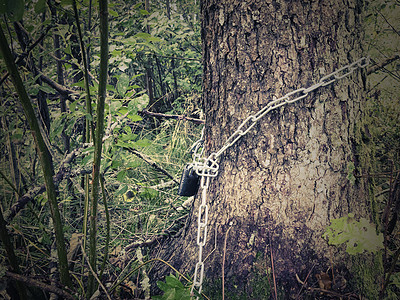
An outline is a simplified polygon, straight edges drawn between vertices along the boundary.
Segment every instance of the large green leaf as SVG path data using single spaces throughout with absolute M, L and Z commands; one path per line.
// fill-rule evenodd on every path
M 365 251 L 375 252 L 383 248 L 383 235 L 380 233 L 376 234 L 375 226 L 366 219 L 362 217 L 359 222 L 354 219 L 354 215 L 350 213 L 349 215 L 336 219 L 331 220 L 331 224 L 323 235 L 324 238 L 328 239 L 328 243 L 331 245 L 337 245 L 346 244 L 346 253 L 353 254 L 361 253 Z
M 123 97 L 126 93 L 129 87 L 130 78 L 129 77 L 126 73 L 122 73 L 119 78 L 116 87 L 119 95 Z
M 128 108 L 130 112 L 130 114 L 134 115 L 138 113 L 136 112 L 143 110 L 149 103 L 149 98 L 147 94 L 144 94 L 131 100 L 128 105 Z

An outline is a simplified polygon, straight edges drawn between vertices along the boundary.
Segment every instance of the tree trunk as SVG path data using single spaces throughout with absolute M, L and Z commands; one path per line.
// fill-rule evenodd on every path
M 330 278 L 342 276 L 349 280 L 351 269 L 343 250 L 328 246 L 322 235 L 332 219 L 353 213 L 358 217 L 368 215 L 367 190 L 364 181 L 351 182 L 348 178 L 353 166 L 360 169 L 360 160 L 356 151 L 360 130 L 357 123 L 361 119 L 365 92 L 365 76 L 357 70 L 354 74 L 313 92 L 303 100 L 282 107 L 269 113 L 245 136 L 225 152 L 220 161 L 219 176 L 212 178 L 208 192 L 209 216 L 207 241 L 202 253 L 205 260 L 205 291 L 221 289 L 221 281 L 214 280 L 224 277 L 226 298 L 231 299 L 242 294 L 252 299 L 267 299 L 268 290 L 273 290 L 273 279 L 267 280 L 265 275 L 274 273 L 278 290 L 284 298 L 294 297 L 301 291 L 308 289 L 298 282 L 308 279 L 307 284 L 319 287 L 316 278 L 326 272 Z M 204 67 L 203 95 L 206 118 L 205 139 L 205 156 L 219 150 L 227 139 L 249 115 L 256 113 L 274 98 L 279 98 L 291 91 L 317 83 L 324 76 L 362 57 L 361 2 L 356 0 L 344 1 L 310 1 L 204 0 L 202 4 L 202 28 Z M 198 259 L 198 248 L 196 244 L 198 203 L 197 199 L 189 228 L 176 247 L 171 247 L 170 259 L 182 272 L 192 272 Z M 349 291 L 351 287 L 347 284 L 336 289 L 339 294 Z M 256 291 L 263 284 L 265 293 Z M 210 299 L 219 299 L 209 294 Z

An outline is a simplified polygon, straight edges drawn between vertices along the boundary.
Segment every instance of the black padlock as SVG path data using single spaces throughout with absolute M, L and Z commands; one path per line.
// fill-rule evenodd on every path
M 178 191 L 178 195 L 181 196 L 192 196 L 196 195 L 199 188 L 200 178 L 194 170 L 192 164 L 187 164 L 184 168 L 182 174 Z

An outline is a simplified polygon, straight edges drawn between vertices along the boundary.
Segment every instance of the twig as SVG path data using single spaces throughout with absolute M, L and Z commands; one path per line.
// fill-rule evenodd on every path
M 34 188 L 30 190 L 21 197 L 19 199 L 10 209 L 7 213 L 5 217 L 8 223 L 14 218 L 17 213 L 25 207 L 25 205 L 31 201 L 38 195 L 44 192 L 46 188 L 44 184 Z M 57 188 L 59 183 L 63 180 L 70 171 L 67 166 L 74 160 L 76 156 L 80 153 L 81 149 L 76 149 L 69 154 L 65 158 L 61 163 L 57 174 L 53 176 L 53 180 L 56 188 Z M 87 173 L 90 173 L 91 169 L 89 170 L 81 169 L 77 172 L 71 173 L 69 177 L 71 177 Z
M 178 182 L 174 177 L 174 176 L 170 174 L 170 173 L 160 166 L 154 162 L 151 158 L 135 149 L 126 146 L 122 146 L 122 148 L 137 156 L 156 169 L 170 178 L 176 183 L 178 183 Z
M 110 232 L 110 219 L 108 206 L 107 195 L 104 184 L 104 178 L 103 174 L 100 174 L 100 182 L 101 188 L 104 207 L 106 219 L 106 237 L 104 253 L 103 260 L 101 267 L 100 276 L 99 274 L 100 279 L 101 279 L 105 269 L 106 263 L 108 260 L 109 252 Z
M 387 65 L 399 59 L 400 59 L 400 55 L 395 55 L 391 57 L 372 66 L 367 69 L 367 75 L 369 75 L 375 72 L 380 69 L 384 68 Z
M 31 286 L 37 287 L 41 289 L 58 295 L 64 297 L 62 298 L 74 300 L 76 298 L 69 293 L 62 289 L 49 285 L 37 280 L 30 278 L 26 277 L 22 275 L 7 271 L 6 272 L 6 276 L 7 276 L 13 279 L 24 283 Z
M 40 74 L 40 79 L 54 89 L 59 93 L 64 96 L 68 98 L 69 100 L 73 101 L 77 100 L 72 96 L 78 96 L 79 94 L 78 92 L 70 89 L 56 82 L 45 75 L 43 73 L 39 72 Z
M 150 263 L 155 261 L 159 261 L 163 263 L 169 267 L 173 270 L 188 282 L 191 283 L 193 282 L 185 276 L 185 275 L 181 273 L 169 263 L 159 258 L 153 258 L 155 259 L 151 259 L 145 262 L 134 269 L 126 275 L 120 280 L 111 287 L 109 291 L 110 293 L 118 286 L 123 282 L 135 272 L 144 266 Z
M 27 57 L 30 52 L 31 51 L 42 41 L 54 26 L 55 25 L 50 25 L 48 26 L 47 26 L 43 33 L 39 36 L 39 38 L 30 45 L 27 47 L 26 51 L 19 56 L 16 60 L 15 63 L 18 64 L 26 57 Z M 9 74 L 7 71 L 0 80 L 0 85 L 6 80 L 9 75 Z
M 225 267 L 226 249 L 227 240 L 228 234 L 230 230 L 232 227 L 230 226 L 227 230 L 225 234 L 224 245 L 223 252 L 222 269 L 222 299 L 224 300 L 225 298 L 225 290 L 224 286 L 225 282 L 225 273 L 224 271 Z
M 400 36 L 400 32 L 396 30 L 397 29 L 393 27 L 387 19 L 380 11 L 376 10 L 375 11 L 381 15 L 381 16 L 385 21 L 392 29 L 396 34 Z
M 125 252 L 127 253 L 138 247 L 149 247 L 158 242 L 172 235 L 174 233 L 171 230 L 174 226 L 176 222 L 181 220 L 187 218 L 188 214 L 186 214 L 174 220 L 172 224 L 166 229 L 162 230 L 160 233 L 156 235 L 151 238 L 144 241 L 137 241 L 130 244 L 124 248 Z
M 145 110 L 139 112 L 140 114 L 145 115 L 151 116 L 159 118 L 174 119 L 180 120 L 184 120 L 192 122 L 196 124 L 204 124 L 205 122 L 205 121 L 200 119 L 189 117 L 182 115 L 171 115 L 159 113 L 156 113 Z
M 352 299 L 350 298 L 357 299 L 361 299 L 359 296 L 351 293 L 342 294 L 332 291 L 320 288 L 314 288 L 310 287 L 307 289 L 313 292 L 318 292 L 327 294 L 333 296 L 338 298 L 336 299 Z
M 0 176 L 3 177 L 3 178 L 10 186 L 18 195 L 19 196 L 21 196 L 19 191 L 18 190 L 14 185 L 0 169 Z
M 88 268 L 89 266 L 90 271 L 96 280 L 99 284 L 102 289 L 103 289 L 105 293 L 107 298 L 110 300 L 111 300 L 110 296 L 103 284 L 101 282 L 96 274 L 93 269 L 85 252 L 82 243 L 81 245 L 81 250 L 84 257 L 87 262 Z
M 203 262 L 207 261 L 207 260 L 210 256 L 217 248 L 217 224 L 215 224 L 214 237 L 214 247 L 212 251 L 207 255 L 203 261 Z
M 400 249 L 399 247 L 393 257 L 392 263 L 389 271 L 387 274 L 384 284 L 381 291 L 380 292 L 380 299 L 383 299 L 383 296 L 386 289 L 390 281 L 390 277 L 392 274 L 396 265 L 398 258 L 399 260 L 400 253 Z
M 302 284 L 301 288 L 297 295 L 295 299 L 298 299 L 308 279 L 312 271 L 315 266 L 315 262 L 312 267 L 308 273 L 303 283 L 302 281 L 301 281 L 297 274 L 295 274 L 296 276 L 296 280 L 297 278 L 298 282 Z
M 273 251 L 272 243 L 271 232 L 271 227 L 269 221 L 269 216 L 268 214 L 268 219 L 269 227 L 268 232 L 269 236 L 270 252 L 271 266 L 273 278 L 274 290 L 274 296 L 275 300 L 277 300 L 277 291 L 276 280 L 274 268 Z

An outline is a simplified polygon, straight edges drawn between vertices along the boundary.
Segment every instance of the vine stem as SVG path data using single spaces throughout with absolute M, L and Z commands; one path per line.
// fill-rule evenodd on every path
M 96 272 L 97 254 L 96 246 L 97 240 L 97 211 L 99 191 L 100 171 L 100 166 L 103 140 L 104 130 L 104 116 L 108 66 L 108 0 L 99 0 L 100 28 L 100 58 L 99 81 L 96 117 L 96 127 L 93 141 L 94 145 L 94 155 L 92 179 L 90 227 L 89 248 L 89 262 L 95 273 Z M 91 273 L 88 279 L 88 297 L 89 299 L 96 289 L 94 277 Z

